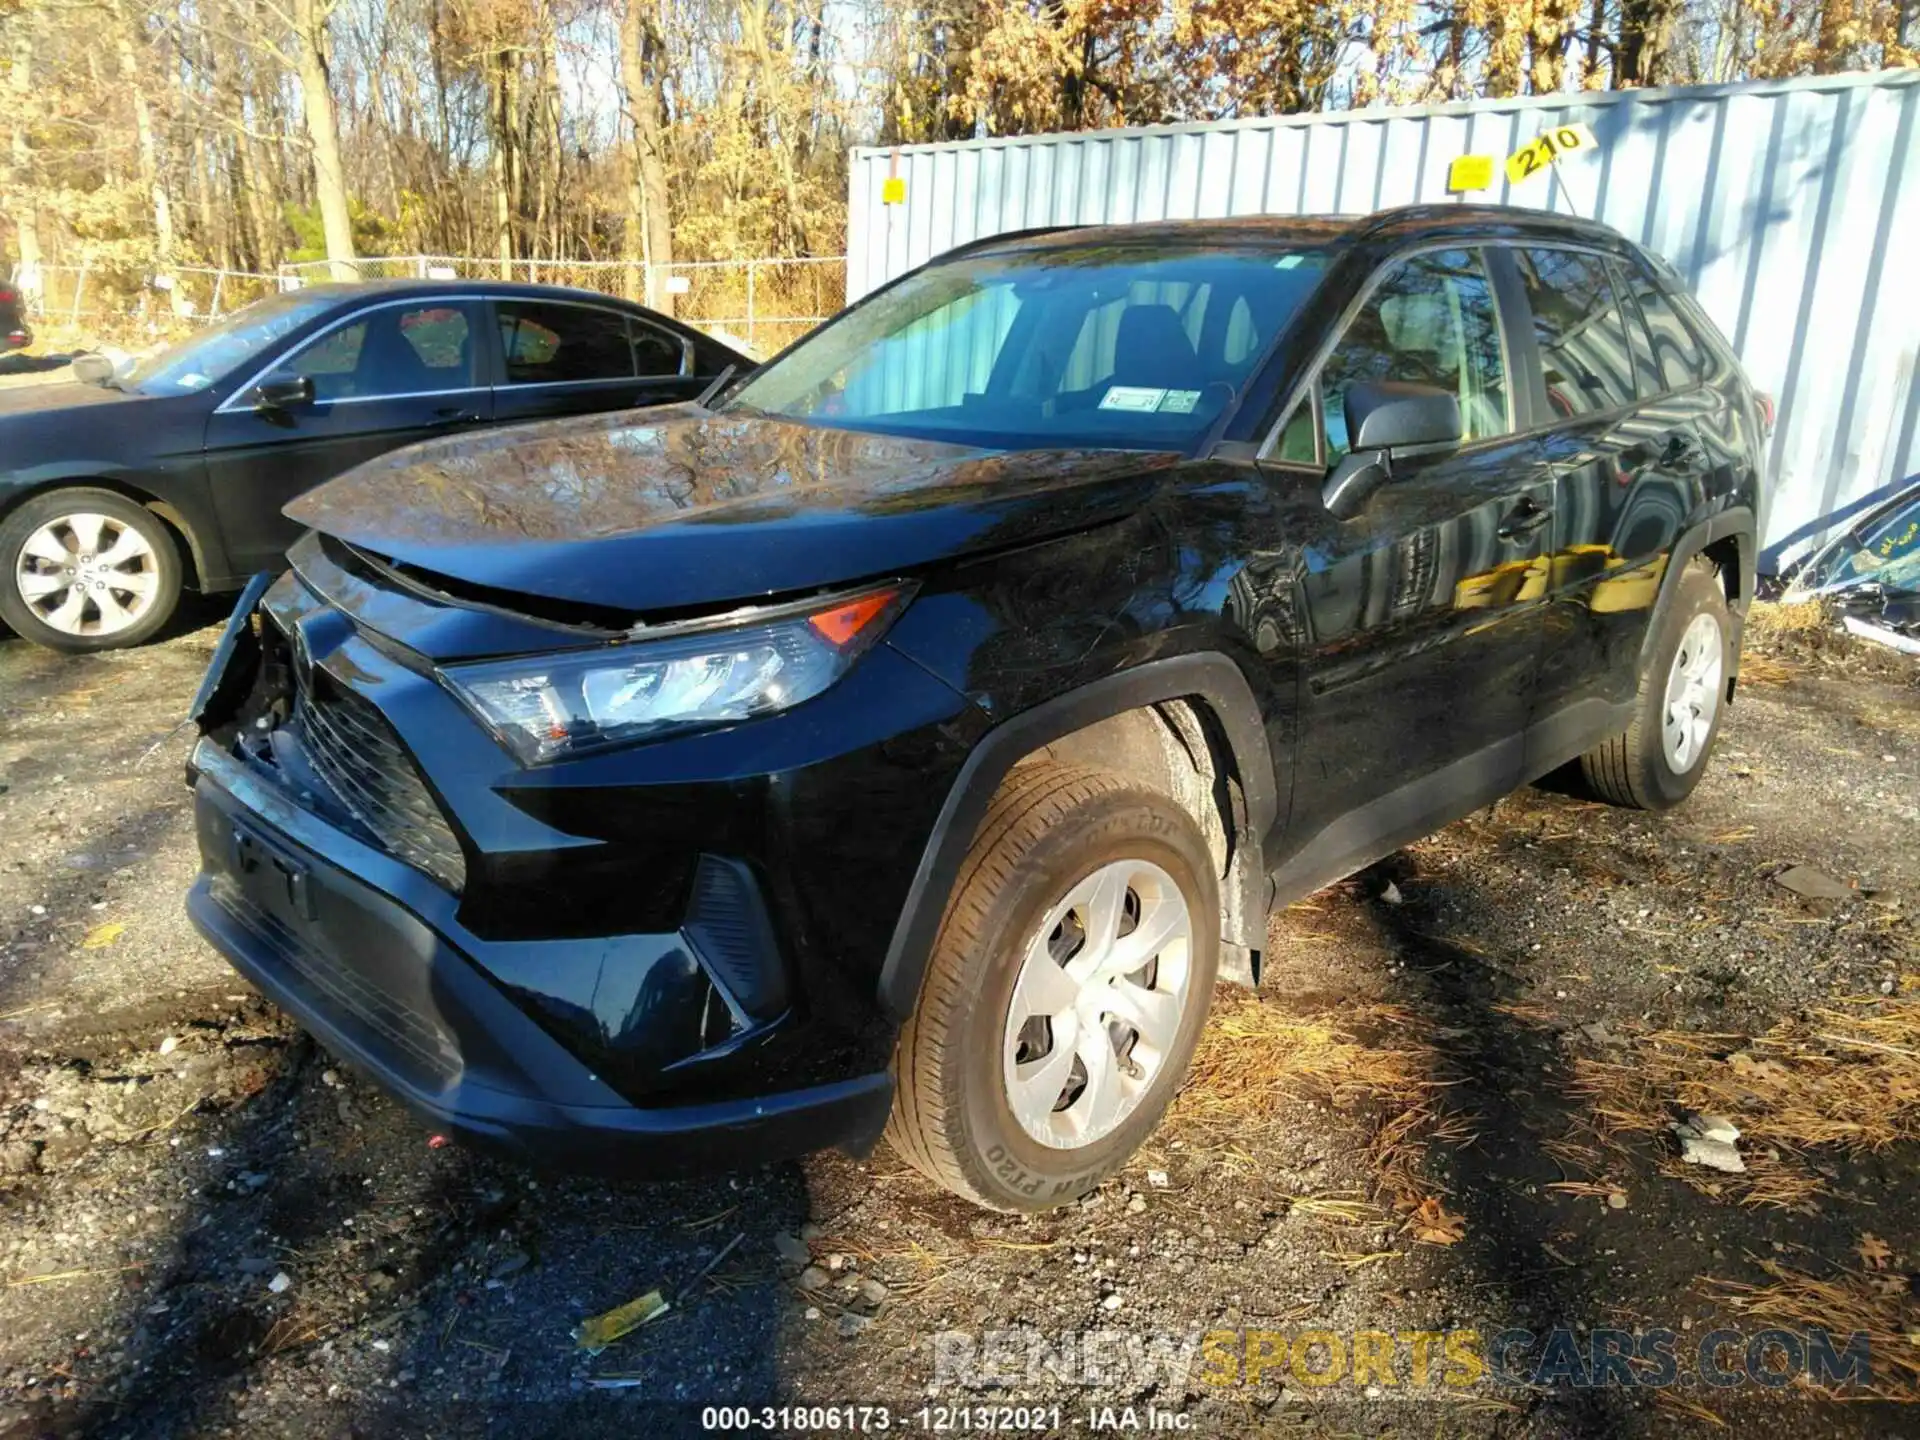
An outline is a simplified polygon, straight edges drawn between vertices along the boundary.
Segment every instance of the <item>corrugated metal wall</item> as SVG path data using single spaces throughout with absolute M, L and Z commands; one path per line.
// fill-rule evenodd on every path
M 1914 383 L 1920 328 L 1920 72 L 1889 72 L 1782 82 L 1480 102 L 1422 110 L 1390 110 L 853 151 L 850 188 L 848 291 L 851 300 L 946 249 L 974 238 L 1032 226 L 1265 213 L 1358 213 L 1411 202 L 1444 201 L 1448 162 L 1467 152 L 1503 157 L 1553 125 L 1584 120 L 1602 144 L 1597 155 L 1564 162 L 1551 176 L 1472 197 L 1594 215 L 1673 261 L 1738 350 L 1756 384 L 1775 395 L 1781 418 L 1773 443 L 1774 500 L 1766 536 L 1772 560 L 1794 555 L 1831 523 L 1920 469 L 1920 386 Z M 882 204 L 882 185 L 891 172 L 905 179 L 904 203 Z

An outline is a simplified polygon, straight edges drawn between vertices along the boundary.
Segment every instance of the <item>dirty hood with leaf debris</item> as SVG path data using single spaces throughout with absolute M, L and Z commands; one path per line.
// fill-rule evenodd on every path
M 429 442 L 370 462 L 291 503 L 289 517 L 388 560 L 489 589 L 646 613 L 812 589 L 893 573 L 956 556 L 1024 544 L 1126 516 L 1144 502 L 1179 456 L 1113 451 L 998 452 L 944 442 L 714 412 L 686 405 L 619 415 L 577 418 Z

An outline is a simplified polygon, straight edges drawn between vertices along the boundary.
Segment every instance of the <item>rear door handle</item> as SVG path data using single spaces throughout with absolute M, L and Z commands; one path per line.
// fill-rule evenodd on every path
M 1543 505 L 1529 497 L 1524 497 L 1502 521 L 1497 530 L 1498 537 L 1504 540 L 1513 540 L 1532 533 L 1546 524 L 1551 518 L 1553 511 L 1551 506 Z
M 436 419 L 444 423 L 477 423 L 483 418 L 476 412 L 465 410 L 456 406 L 438 407 L 434 412 Z

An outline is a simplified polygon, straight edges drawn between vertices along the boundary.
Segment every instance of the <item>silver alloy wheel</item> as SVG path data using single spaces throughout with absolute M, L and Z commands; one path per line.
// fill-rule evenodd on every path
M 1074 885 L 1048 912 L 1030 941 L 1015 985 L 1003 1041 L 1003 1077 L 1012 1113 L 1027 1135 L 1050 1148 L 1075 1149 L 1097 1141 L 1122 1123 L 1152 1087 L 1174 1046 L 1187 1005 L 1192 956 L 1192 922 L 1184 896 L 1168 872 L 1145 860 L 1119 860 L 1103 866 Z
M 138 623 L 157 601 L 160 584 L 159 560 L 147 539 L 120 518 L 84 511 L 55 517 L 29 535 L 18 557 L 13 584 L 31 612 L 49 627 L 73 636 L 102 636 L 116 634 Z
M 1711 731 L 1721 693 L 1723 668 L 1723 637 L 1714 615 L 1703 613 L 1695 616 L 1682 636 L 1670 670 L 1662 713 L 1662 739 L 1666 763 L 1675 774 L 1684 774 L 1700 760 Z

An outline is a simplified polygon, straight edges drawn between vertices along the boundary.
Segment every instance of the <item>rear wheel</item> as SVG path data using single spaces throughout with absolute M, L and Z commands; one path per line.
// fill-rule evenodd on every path
M 170 618 L 180 595 L 182 568 L 179 553 L 166 526 L 154 514 L 112 491 L 74 487 L 38 495 L 15 510 L 0 525 L 0 616 L 22 637 L 62 651 L 92 651 L 136 644 L 152 636 Z
M 1686 569 L 1641 678 L 1634 719 L 1626 731 L 1600 744 L 1581 758 L 1582 775 L 1597 797 L 1620 806 L 1652 810 L 1668 809 L 1686 798 L 1702 778 L 1724 708 L 1730 628 L 1726 598 L 1717 572 L 1702 560 Z
M 978 1203 L 1000 1209 L 1040 1210 L 1073 1201 L 1119 1169 L 1159 1121 L 1186 1072 L 1208 1007 L 1217 967 L 1218 894 L 1209 848 L 1191 817 L 1171 800 L 1104 771 L 1037 763 L 1018 767 L 996 796 L 951 898 L 918 1005 L 902 1031 L 894 1062 L 897 1097 L 887 1134 L 897 1151 L 931 1179 Z

